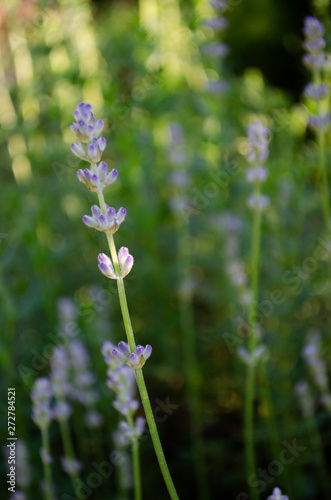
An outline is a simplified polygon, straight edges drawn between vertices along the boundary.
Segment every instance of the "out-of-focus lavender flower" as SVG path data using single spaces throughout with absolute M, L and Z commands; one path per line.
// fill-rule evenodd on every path
M 95 410 L 90 410 L 88 411 L 87 411 L 84 417 L 84 421 L 86 426 L 92 429 L 101 427 L 104 421 L 103 417 L 101 413 Z
M 82 463 L 76 459 L 74 458 L 61 458 L 61 462 L 63 470 L 69 475 L 72 476 L 76 476 L 79 471 L 80 471 L 82 467 Z
M 268 176 L 268 169 L 265 167 L 251 167 L 246 170 L 246 179 L 248 182 L 258 186 L 265 182 Z
M 327 59 L 325 55 L 324 50 L 326 44 L 324 38 L 324 28 L 322 24 L 315 18 L 311 16 L 307 16 L 305 20 L 303 31 L 305 36 L 305 40 L 303 45 L 307 53 L 303 59 L 304 63 L 309 69 L 313 71 L 322 69 L 327 63 Z
M 318 116 L 312 114 L 309 118 L 309 126 L 317 131 L 321 131 L 323 130 L 330 125 L 331 121 L 331 115 L 328 113 L 322 113 Z
M 326 84 L 321 84 L 317 85 L 313 83 L 308 83 L 304 90 L 305 95 L 309 98 L 316 101 L 321 100 L 327 96 L 329 94 L 330 90 L 329 86 Z
M 274 488 L 272 495 L 269 496 L 267 500 L 289 500 L 289 498 L 287 495 L 283 495 L 281 491 L 277 486 L 276 488 Z
M 79 169 L 77 172 L 77 176 L 80 182 L 84 183 L 88 189 L 92 192 L 96 192 L 104 189 L 108 186 L 115 182 L 118 176 L 118 170 L 113 169 L 108 173 L 108 168 L 106 162 L 103 161 L 95 165 L 94 170 L 92 164 L 89 169 Z
M 228 8 L 228 4 L 226 1 L 222 0 L 213 0 L 215 1 L 211 1 L 210 4 L 213 8 L 217 10 L 222 11 L 226 10 Z
M 136 420 L 133 428 L 125 421 L 121 421 L 119 424 L 119 428 L 121 432 L 129 441 L 133 441 L 140 438 L 143 433 L 145 428 L 146 421 L 143 417 L 138 417 Z
M 103 254 L 98 254 L 99 267 L 100 271 L 106 276 L 111 279 L 124 278 L 131 270 L 134 263 L 134 258 L 129 252 L 128 248 L 124 247 L 121 247 L 118 252 L 118 260 L 120 271 L 120 275 L 116 274 L 113 264 L 111 260 L 107 255 Z
M 213 94 L 220 94 L 224 93 L 228 91 L 230 87 L 228 82 L 224 80 L 216 80 L 214 81 L 208 81 L 207 84 L 207 90 Z
M 16 480 L 19 487 L 24 490 L 28 487 L 31 481 L 31 471 L 28 459 L 29 459 L 28 451 L 26 445 L 22 439 L 18 439 L 16 445 Z
M 314 403 L 310 388 L 306 381 L 301 381 L 296 384 L 295 389 L 299 402 L 302 413 L 304 417 L 309 418 L 313 416 L 314 410 Z
M 63 400 L 58 400 L 53 409 L 53 418 L 58 421 L 63 421 L 67 420 L 70 416 L 72 412 L 72 409 L 70 405 L 67 401 Z
M 40 453 L 41 459 L 43 464 L 47 465 L 52 463 L 53 460 L 51 456 L 44 448 L 42 448 L 40 449 Z
M 16 491 L 10 494 L 9 500 L 27 500 L 26 494 L 21 491 L 16 490 Z
M 32 412 L 32 418 L 35 423 L 40 429 L 44 429 L 48 428 L 50 424 L 52 419 L 51 400 L 53 393 L 51 384 L 48 378 L 37 378 L 33 386 L 31 393 L 31 397 L 33 405 Z
M 79 340 L 75 340 L 69 343 L 68 348 L 72 373 L 72 384 L 73 386 L 70 394 L 71 398 L 88 407 L 93 406 L 96 402 L 98 398 L 98 393 L 94 387 L 96 381 L 96 377 L 90 370 L 90 361 L 88 353 L 83 343 Z
M 256 366 L 259 361 L 262 360 L 266 360 L 267 356 L 267 349 L 265 345 L 261 344 L 260 345 L 256 347 L 252 353 L 250 353 L 243 347 L 238 348 L 237 353 L 238 355 L 245 364 L 252 366 Z
M 57 304 L 58 314 L 60 322 L 61 323 L 65 323 L 73 321 L 76 321 L 78 314 L 77 307 L 71 298 L 67 297 L 63 297 L 58 300 Z
M 227 270 L 232 282 L 235 287 L 241 287 L 247 284 L 247 276 L 243 262 L 236 260 L 232 260 L 227 266 Z
M 270 198 L 266 195 L 254 192 L 248 199 L 247 202 L 247 206 L 253 210 L 254 211 L 262 213 L 270 204 Z
M 264 163 L 268 157 L 269 153 L 268 144 L 269 146 L 269 137 L 270 131 L 268 127 L 264 127 L 262 123 L 258 119 L 252 123 L 252 124 L 248 126 L 246 131 L 248 137 L 247 158 L 250 163 L 259 164 L 259 165 Z
M 329 393 L 329 386 L 327 376 L 326 362 L 322 359 L 321 348 L 321 341 L 319 333 L 314 331 L 309 334 L 307 338 L 307 342 L 303 349 L 302 353 L 310 370 L 313 379 L 316 385 L 322 393 Z
M 169 125 L 170 139 L 170 143 L 168 147 L 168 159 L 171 165 L 176 166 L 181 166 L 181 167 L 187 163 L 188 156 L 185 149 L 184 134 L 183 128 L 178 122 L 174 122 Z
M 169 181 L 173 186 L 181 188 L 185 187 L 189 184 L 190 177 L 187 171 L 174 171 L 169 174 Z
M 243 221 L 238 217 L 234 215 L 230 212 L 229 211 L 225 211 L 220 214 L 220 215 L 215 217 L 214 220 L 221 225 L 222 229 L 226 231 L 227 232 L 232 232 L 237 233 L 243 226 Z
M 205 19 L 203 22 L 204 25 L 211 28 L 216 32 L 220 32 L 227 28 L 228 24 L 228 20 L 227 19 L 223 17 L 221 17 L 217 18 Z
M 70 390 L 69 377 L 69 361 L 64 348 L 59 346 L 54 348 L 53 354 L 50 361 L 51 369 L 51 373 L 50 377 L 53 391 L 54 395 L 57 399 L 61 399 L 65 398 L 68 394 Z
M 151 355 L 152 351 L 152 347 L 147 344 L 145 348 L 142 346 L 138 345 L 133 353 L 131 353 L 128 343 L 121 341 L 118 346 L 113 349 L 112 354 L 118 361 L 122 362 L 135 369 L 141 369 L 144 365 L 146 361 Z
M 91 207 L 92 218 L 91 216 L 84 215 L 82 219 L 87 226 L 106 233 L 107 234 L 114 234 L 119 228 L 121 224 L 125 219 L 126 215 L 126 209 L 122 207 L 118 210 L 117 214 L 115 209 L 107 205 L 106 206 L 106 211 L 105 215 L 100 208 L 96 204 Z
M 207 44 L 203 46 L 203 52 L 207 55 L 215 57 L 219 57 L 221 58 L 226 56 L 229 52 L 229 47 L 226 43 L 222 42 L 214 42 L 216 43 Z

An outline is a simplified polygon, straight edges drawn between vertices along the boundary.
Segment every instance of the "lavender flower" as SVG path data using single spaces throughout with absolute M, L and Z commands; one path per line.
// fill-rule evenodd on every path
M 263 164 L 268 157 L 269 153 L 268 147 L 270 130 L 266 127 L 264 127 L 260 121 L 257 120 L 247 127 L 248 144 L 247 155 L 246 153 L 247 158 L 250 163 L 259 164 Z
M 90 361 L 88 353 L 83 343 L 79 340 L 75 340 L 69 343 L 68 348 L 72 373 L 72 388 L 70 392 L 70 397 L 87 407 L 93 407 L 98 399 L 98 393 L 94 387 L 96 381 L 96 377 L 91 371 L 89 365 L 90 365 Z
M 69 361 L 66 354 L 64 347 L 55 347 L 52 357 L 50 361 L 51 367 L 51 373 L 50 377 L 51 379 L 54 396 L 59 399 L 65 398 L 68 394 L 70 390 L 70 385 L 68 381 L 69 371 Z
M 60 323 L 65 323 L 73 321 L 76 321 L 78 315 L 77 308 L 75 304 L 71 298 L 65 297 L 63 297 L 59 299 L 57 304 L 58 312 Z
M 90 169 L 79 169 L 77 172 L 77 176 L 80 182 L 84 183 L 88 189 L 92 192 L 97 192 L 98 190 L 102 190 L 116 181 L 118 174 L 117 170 L 113 169 L 108 173 L 108 168 L 106 162 L 103 161 L 93 167 L 91 164 Z
M 144 365 L 146 361 L 151 355 L 152 351 L 152 347 L 147 344 L 145 348 L 142 346 L 138 345 L 133 353 L 130 352 L 129 345 L 125 342 L 121 341 L 118 345 L 118 347 L 112 350 L 112 355 L 119 361 L 128 365 L 135 369 L 141 369 Z
M 71 458 L 65 457 L 67 458 L 61 458 L 61 462 L 63 470 L 69 475 L 72 476 L 76 476 L 79 471 L 80 471 L 82 467 L 82 463 L 76 459 L 75 458 Z
M 9 500 L 27 500 L 26 494 L 21 491 L 16 490 L 16 491 L 10 494 Z
M 302 353 L 310 370 L 313 379 L 316 385 L 322 393 L 329 393 L 329 387 L 328 383 L 327 374 L 326 364 L 321 355 L 321 341 L 319 333 L 314 331 L 309 334 L 307 339 L 307 343 L 304 347 Z
M 53 460 L 50 454 L 43 448 L 40 449 L 40 454 L 42 462 L 44 465 L 48 465 L 52 463 Z
M 305 41 L 303 45 L 307 53 L 303 59 L 305 65 L 312 71 L 321 69 L 325 67 L 327 63 L 327 59 L 325 55 L 324 50 L 326 44 L 323 37 L 324 33 L 324 28 L 322 24 L 315 18 L 311 16 L 307 16 L 305 20 L 303 31 L 305 36 Z
M 215 94 L 221 94 L 227 92 L 229 89 L 229 83 L 223 80 L 214 80 L 216 81 L 211 81 L 207 82 L 207 90 L 212 93 Z
M 115 272 L 113 264 L 110 258 L 104 254 L 99 254 L 98 258 L 100 271 L 106 276 L 111 279 L 116 279 L 123 278 L 131 271 L 134 261 L 133 256 L 129 254 L 129 250 L 125 247 L 121 247 L 118 252 L 119 275 Z
M 80 141 L 84 143 L 88 143 L 99 136 L 103 129 L 104 124 L 102 120 L 96 120 L 93 114 L 93 110 L 91 104 L 79 103 L 74 113 L 74 118 L 76 119 L 76 123 L 72 123 L 70 127 L 71 131 L 77 136 Z
M 227 19 L 223 17 L 221 17 L 217 18 L 205 19 L 203 22 L 204 25 L 211 28 L 216 32 L 220 32 L 227 28 L 228 24 L 228 20 Z
M 139 416 L 136 420 L 133 428 L 125 421 L 121 421 L 119 424 L 119 428 L 122 434 L 130 441 L 135 441 L 135 440 L 140 438 L 142 435 L 144 431 L 146 422 L 145 418 Z
M 63 421 L 67 420 L 70 416 L 72 412 L 72 409 L 70 405 L 67 401 L 63 400 L 58 400 L 60 401 L 57 401 L 53 409 L 53 418 L 58 421 Z
M 320 113 L 319 116 L 313 115 L 312 114 L 309 118 L 309 126 L 317 131 L 321 131 L 330 125 L 331 121 L 331 115 L 328 113 Z
M 296 384 L 295 389 L 299 402 L 302 413 L 305 418 L 309 418 L 313 416 L 314 410 L 314 403 L 310 388 L 306 381 L 301 381 Z
M 277 487 L 275 488 L 274 489 L 272 495 L 269 496 L 267 500 L 289 500 L 289 497 L 286 495 L 282 495 L 282 494 L 281 490 Z
M 85 413 L 84 420 L 86 426 L 89 428 L 93 429 L 94 428 L 98 428 L 102 426 L 104 420 L 102 415 L 101 413 L 97 411 L 92 409 Z
M 41 429 L 47 429 L 51 423 L 52 417 L 51 405 L 52 391 L 52 386 L 48 378 L 38 378 L 33 385 L 31 393 L 31 397 L 33 405 L 32 412 L 32 418 L 36 425 Z
M 270 198 L 266 195 L 265 195 L 255 192 L 248 198 L 247 203 L 248 207 L 257 212 L 261 213 L 269 206 L 270 202 Z
M 213 43 L 204 45 L 203 50 L 204 53 L 210 56 L 217 57 L 222 57 L 226 56 L 229 52 L 229 46 L 223 42 L 217 42 Z
M 210 3 L 210 4 L 214 9 L 222 11 L 228 8 L 228 5 L 226 1 L 222 0 L 215 0 L 211 2 Z
M 304 91 L 305 95 L 309 98 L 316 101 L 321 100 L 326 97 L 329 93 L 330 90 L 328 85 L 327 84 L 323 84 L 317 85 L 313 83 L 309 83 L 305 88 Z
M 106 233 L 107 234 L 114 234 L 119 228 L 121 224 L 125 219 L 126 215 L 126 209 L 122 207 L 118 210 L 117 214 L 115 209 L 106 205 L 106 211 L 105 215 L 97 205 L 93 205 L 91 208 L 92 217 L 84 215 L 82 219 L 87 226 Z
M 262 184 L 267 179 L 268 175 L 268 169 L 265 167 L 251 167 L 246 170 L 246 179 L 248 182 L 258 186 Z
M 267 349 L 265 345 L 261 344 L 261 345 L 257 346 L 251 354 L 244 348 L 242 347 L 238 348 L 237 353 L 238 355 L 245 364 L 252 366 L 256 366 L 259 361 L 261 360 L 265 360 L 267 356 Z
M 25 490 L 29 485 L 31 481 L 31 472 L 28 460 L 29 457 L 27 447 L 22 439 L 18 439 L 16 446 L 16 477 L 17 483 L 22 490 Z

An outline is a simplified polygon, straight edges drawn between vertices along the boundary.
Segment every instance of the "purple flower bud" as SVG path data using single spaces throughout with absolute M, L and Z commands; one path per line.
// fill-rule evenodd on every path
M 132 366 L 134 368 L 138 367 L 139 363 L 139 358 L 135 353 L 131 353 L 133 354 L 130 354 L 129 359 L 130 366 Z
M 135 433 L 138 438 L 143 434 L 145 427 L 146 422 L 145 418 L 141 417 L 137 417 L 136 421 L 135 422 Z
M 247 149 L 247 158 L 249 162 L 254 163 L 264 163 L 268 156 L 269 152 L 268 148 L 269 140 L 269 134 L 270 132 L 268 128 L 263 126 L 259 120 L 257 120 L 247 127 L 247 134 L 248 138 Z
M 329 87 L 327 84 L 315 85 L 314 83 L 310 83 L 305 87 L 304 91 L 305 95 L 309 98 L 316 101 L 320 100 L 327 96 L 329 93 Z
M 71 146 L 71 151 L 72 151 L 74 155 L 83 160 L 88 161 L 88 157 L 81 143 L 78 140 L 78 144 L 74 143 Z
M 84 419 L 85 423 L 87 427 L 92 429 L 99 428 L 102 426 L 104 420 L 102 414 L 97 411 L 93 410 L 90 410 L 85 414 Z
M 52 457 L 48 454 L 44 448 L 42 448 L 40 449 L 40 453 L 41 459 L 43 464 L 47 465 L 51 463 L 52 463 Z
M 254 193 L 248 198 L 247 202 L 247 206 L 253 210 L 261 213 L 269 206 L 270 202 L 270 200 L 268 196 L 262 194 Z
M 82 467 L 82 463 L 76 459 L 74 458 L 64 457 L 66 458 L 61 458 L 61 462 L 63 470 L 70 476 L 76 476 L 79 471 Z
M 72 411 L 70 404 L 63 400 L 59 400 L 53 409 L 53 418 L 58 421 L 65 421 L 69 418 Z
M 144 356 L 142 357 L 146 360 L 151 356 L 152 352 L 152 346 L 148 345 L 146 345 L 146 346 L 142 355 Z
M 123 421 L 119 422 L 118 426 L 121 432 L 130 440 L 133 438 L 133 434 L 132 430 L 127 422 Z
M 210 56 L 217 57 L 223 57 L 225 56 L 229 53 L 229 49 L 228 45 L 222 42 L 218 42 L 216 43 L 208 44 L 204 45 L 203 50 L 204 53 Z
M 317 130 L 322 130 L 329 126 L 331 122 L 331 116 L 329 113 L 325 113 L 318 116 L 312 115 L 309 119 L 309 126 L 314 129 Z
M 223 17 L 218 17 L 220 18 L 213 18 L 204 20 L 203 23 L 206 26 L 211 28 L 216 32 L 218 32 L 222 31 L 227 28 L 228 24 L 228 20 L 227 19 Z
M 246 180 L 250 183 L 254 184 L 255 185 L 261 185 L 267 179 L 268 175 L 268 169 L 265 167 L 252 167 L 246 170 Z
M 126 357 L 130 355 L 130 351 L 128 343 L 122 341 L 118 343 L 118 348 Z
M 128 358 L 127 357 L 120 349 L 114 348 L 112 352 L 113 357 L 114 357 L 119 361 L 121 362 L 126 363 Z
M 122 277 L 124 277 L 130 272 L 132 268 L 134 263 L 134 259 L 132 255 L 129 254 L 129 250 L 125 247 L 121 247 L 118 252 L 118 259 Z
M 32 411 L 33 409 L 32 416 L 33 420 L 38 427 L 42 429 L 47 428 L 50 424 L 52 417 L 52 413 L 50 405 L 52 394 L 52 386 L 48 378 L 38 378 L 35 382 L 32 388 L 31 395 L 33 406 Z
M 119 228 L 121 224 L 125 219 L 126 211 L 124 208 L 120 208 L 116 214 L 115 209 L 106 205 L 106 212 L 104 215 L 101 210 L 98 206 L 94 205 L 91 208 L 92 217 L 85 215 L 82 219 L 84 224 L 97 230 L 102 231 L 108 234 L 114 234 Z
M 289 500 L 289 497 L 286 495 L 282 495 L 282 494 L 281 490 L 277 487 L 275 488 L 274 489 L 272 495 L 269 496 L 267 500 Z
M 101 272 L 106 276 L 111 279 L 117 279 L 117 277 L 114 270 L 113 265 L 110 258 L 106 255 L 102 253 L 98 255 L 99 266 L 98 266 Z

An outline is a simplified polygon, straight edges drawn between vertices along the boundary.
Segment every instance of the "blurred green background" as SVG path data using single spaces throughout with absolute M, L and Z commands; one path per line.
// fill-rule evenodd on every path
M 134 267 L 125 282 L 137 343 L 153 345 L 153 353 L 144 370 L 153 408 L 168 399 L 176 407 L 158 427 L 181 499 L 196 498 L 189 428 L 190 413 L 183 362 L 186 347 L 181 330 L 180 307 L 182 296 L 190 298 L 199 373 L 195 382 L 201 394 L 200 413 L 211 499 L 234 498 L 248 491 L 243 458 L 243 391 L 246 368 L 226 341 L 226 335 L 236 335 L 247 314 L 229 277 L 231 232 L 223 226 L 221 215 L 230 212 L 243 221 L 235 245 L 249 275 L 251 214 L 245 206 L 250 190 L 245 180 L 245 126 L 258 117 L 271 128 L 270 173 L 265 189 L 272 203 L 264 219 L 261 274 L 261 299 L 268 299 L 272 290 L 281 289 L 287 300 L 263 318 L 262 331 L 270 354 L 266 365 L 280 441 L 297 439 L 306 449 L 287 469 L 293 500 L 326 498 L 307 429 L 294 394 L 294 385 L 308 374 L 300 353 L 308 330 L 315 327 L 323 333 L 326 362 L 331 362 L 327 341 L 330 330 L 330 283 L 328 262 L 323 261 L 296 286 L 283 276 L 296 277 L 305 258 L 312 255 L 320 237 L 324 237 L 318 185 L 317 152 L 314 137 L 306 131 L 309 104 L 301 100 L 301 91 L 309 77 L 302 64 L 301 32 L 304 16 L 316 12 L 329 28 L 328 7 L 321 2 L 233 0 L 226 14 L 229 24 L 223 38 L 231 50 L 221 65 L 204 54 L 203 45 L 218 38 L 201 21 L 213 13 L 207 1 L 144 0 L 140 2 L 71 0 L 3 0 L 0 5 L 0 137 L 1 171 L 0 269 L 1 379 L 4 416 L 6 387 L 17 387 L 17 434 L 28 444 L 32 469 L 32 484 L 28 498 L 42 498 L 39 486 L 41 472 L 39 431 L 31 420 L 30 389 L 36 377 L 49 374 L 48 360 L 59 326 L 57 303 L 63 296 L 74 300 L 78 309 L 81 338 L 89 350 L 100 393 L 98 407 L 106 419 L 102 429 L 81 434 L 81 409 L 76 407 L 71 423 L 75 446 L 84 464 L 82 478 L 91 471 L 92 460 L 101 461 L 113 448 L 111 433 L 117 422 L 111 392 L 106 386 L 106 367 L 99 350 L 106 339 L 117 342 L 125 338 L 115 284 L 100 274 L 97 267 L 97 253 L 107 251 L 105 237 L 82 224 L 81 218 L 97 200 L 77 180 L 76 171 L 86 166 L 70 153 L 72 113 L 80 101 L 92 103 L 96 116 L 104 120 L 107 148 L 103 159 L 120 173 L 117 182 L 105 191 L 106 202 L 115 207 L 125 206 L 129 215 L 115 236 L 117 246 L 127 246 L 135 259 Z M 141 442 L 144 499 L 168 498 L 149 438 Z M 256 401 L 256 434 L 258 466 L 264 469 L 274 457 L 270 449 L 266 419 L 269 410 L 259 392 Z M 61 446 L 56 423 L 51 428 L 54 477 L 59 497 L 70 490 L 70 481 L 60 467 Z M 318 429 L 322 438 L 325 471 L 330 465 L 330 419 L 316 396 Z M 177 122 L 183 129 L 182 150 L 184 160 L 180 167 L 171 161 L 171 126 Z M 90 498 L 116 498 L 116 482 L 114 474 L 92 493 Z M 219 72 L 230 88 L 223 94 L 206 92 L 207 80 L 214 80 Z M 188 218 L 172 208 L 176 197 L 184 196 L 194 210 Z M 188 171 L 189 183 L 184 187 L 174 185 L 169 176 L 174 169 Z M 266 498 L 277 484 L 285 489 L 284 473 L 266 483 L 261 498 Z M 223 171 L 217 195 L 209 195 L 208 184 Z M 1 418 L 2 435 L 6 434 L 6 418 Z M 9 498 L 3 487 L 0 498 Z

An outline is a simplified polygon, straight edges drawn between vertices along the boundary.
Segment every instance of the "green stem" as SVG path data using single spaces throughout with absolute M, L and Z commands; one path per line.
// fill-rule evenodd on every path
M 158 433 L 148 394 L 143 375 L 142 370 L 135 370 L 135 374 L 139 391 L 144 409 L 152 440 L 161 471 L 171 499 L 175 500 L 179 499 L 169 471 L 162 447 Z M 127 338 L 131 352 L 135 351 L 136 345 L 133 330 L 127 303 L 123 278 L 118 278 L 117 281 L 120 304 Z M 111 255 L 116 273 L 120 273 L 117 254 L 113 236 L 107 234 L 107 238 Z M 105 213 L 106 209 L 104 197 L 102 190 L 97 192 L 101 210 Z M 92 165 L 94 171 L 96 166 Z
M 68 421 L 64 420 L 65 421 L 60 421 L 60 426 L 61 434 L 64 450 L 65 458 L 71 460 L 76 460 L 71 437 Z M 78 489 L 77 479 L 79 479 L 79 473 L 69 474 L 72 484 L 74 491 L 78 499 L 80 492 Z
M 50 455 L 50 448 L 49 439 L 48 428 L 43 428 L 41 429 L 42 437 L 42 445 L 46 460 L 43 460 L 43 464 L 45 483 L 45 496 L 46 500 L 52 500 L 52 489 L 51 468 L 51 464 L 47 461 L 47 457 L 51 456 Z
M 139 442 L 137 438 L 135 438 L 132 443 L 132 456 L 133 472 L 134 480 L 135 500 L 141 500 L 142 496 L 141 479 L 140 467 L 139 450 Z M 130 414 L 127 418 L 127 421 L 132 431 L 135 432 L 135 427 L 133 418 Z
M 257 326 L 256 322 L 257 314 L 258 287 L 259 265 L 261 230 L 261 212 L 257 210 L 254 214 L 252 236 L 251 259 L 251 272 L 252 294 L 252 300 L 249 312 L 249 322 L 250 326 L 249 335 L 249 353 L 252 354 L 256 347 L 257 341 Z M 244 425 L 245 448 L 247 473 L 248 479 L 254 475 L 256 469 L 254 447 L 253 424 L 253 415 L 254 395 L 255 365 L 252 363 L 248 365 L 245 392 Z M 252 500 L 258 500 L 259 497 L 255 488 L 250 486 Z
M 310 439 L 314 452 L 313 454 L 315 463 L 324 492 L 326 500 L 331 498 L 331 486 L 329 480 L 329 475 L 323 454 L 323 445 L 319 430 L 316 421 L 314 414 L 308 420 Z
M 198 498 L 206 500 L 209 498 L 209 494 L 204 456 L 204 444 L 202 436 L 201 428 L 199 380 L 199 372 L 196 351 L 196 344 L 193 309 L 192 298 L 192 293 L 188 291 L 183 291 L 179 290 L 179 305 L 183 358 L 183 363 L 186 385 L 186 392 L 187 402 L 190 413 L 190 422 L 193 460 L 195 474 L 198 491 Z M 190 257 L 188 253 L 190 233 L 188 224 L 177 218 L 178 246 L 178 273 L 182 283 L 190 278 Z
M 327 166 L 326 157 L 325 136 L 325 132 L 323 129 L 318 132 L 318 142 L 320 153 L 320 167 L 322 178 L 322 202 L 323 212 L 326 229 L 328 232 L 330 228 L 330 211 L 329 190 L 328 185 Z

